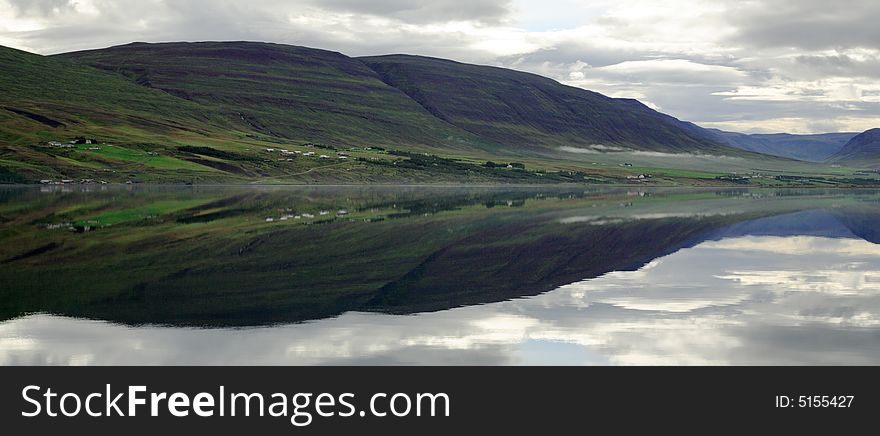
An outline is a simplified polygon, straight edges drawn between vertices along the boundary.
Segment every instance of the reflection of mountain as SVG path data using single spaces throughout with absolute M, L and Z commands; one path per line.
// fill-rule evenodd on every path
M 862 238 L 876 243 L 878 232 L 870 223 L 877 219 L 875 215 L 853 215 L 823 210 L 809 210 L 776 216 L 759 218 L 732 224 L 719 218 L 687 219 L 681 218 L 631 221 L 608 225 L 565 226 L 549 229 L 545 227 L 501 228 L 466 239 L 433 254 L 423 263 L 400 279 L 385 286 L 370 303 L 375 309 L 394 312 L 408 312 L 443 309 L 464 305 L 483 303 L 538 294 L 575 281 L 596 277 L 611 271 L 630 271 L 638 269 L 652 260 L 705 241 L 749 235 L 760 236 L 789 236 L 804 235 L 840 238 Z
M 654 259 L 682 248 L 687 241 L 695 241 L 708 232 L 724 224 L 721 219 L 658 219 L 632 221 L 601 225 L 585 224 L 520 225 L 503 227 L 478 234 L 437 251 L 416 268 L 401 278 L 383 287 L 369 303 L 374 310 L 405 312 L 444 309 L 457 306 L 490 302 L 542 293 L 565 284 L 617 270 L 635 270 Z
M 500 365 L 584 365 L 873 365 L 880 361 L 880 347 L 876 347 L 880 312 L 880 246 L 862 240 L 808 236 L 744 236 L 703 243 L 661 258 L 636 271 L 620 271 L 563 286 L 539 296 L 410 316 L 395 316 L 356 312 L 308 323 L 238 329 L 201 329 L 146 326 L 134 327 L 57 316 L 35 315 L 0 323 L 0 342 L 16 346 L 0 347 L 0 365 L 84 364 L 221 364 L 274 365 L 285 364 Z
M 853 209 L 843 211 L 839 210 L 818 209 L 798 212 L 776 216 L 761 218 L 732 225 L 711 235 L 708 239 L 718 239 L 748 235 L 757 236 L 818 236 L 836 238 L 864 239 L 870 242 L 880 244 L 880 230 L 876 225 L 878 217 L 876 211 Z
M 875 212 L 865 211 L 854 211 L 850 213 L 843 213 L 839 214 L 839 218 L 844 225 L 857 237 L 876 244 L 880 244 L 880 229 L 877 225 L 878 216 Z
M 558 286 L 616 270 L 635 270 L 651 260 L 703 239 L 705 235 L 737 219 L 732 217 L 650 219 L 568 224 L 529 215 L 511 222 L 498 221 L 494 212 L 487 218 L 469 219 L 462 225 L 472 227 L 461 234 L 449 230 L 461 225 L 446 219 L 392 220 L 367 226 L 324 225 L 305 231 L 280 231 L 235 243 L 223 240 L 190 245 L 168 245 L 159 240 L 160 252 L 145 244 L 142 254 L 130 254 L 127 259 L 147 270 L 107 273 L 110 267 L 86 262 L 77 268 L 64 291 L 89 297 L 80 299 L 44 297 L 59 292 L 59 285 L 49 278 L 57 274 L 49 268 L 20 274 L 25 283 L 12 283 L 12 288 L 41 292 L 45 296 L 28 304 L 14 298 L 7 307 L 22 312 L 44 311 L 135 324 L 149 323 L 212 326 L 273 324 L 323 318 L 354 310 L 409 313 L 499 301 L 546 292 Z M 100 294 L 90 288 L 91 283 L 100 283 Z
M 0 317 L 7 318 L 38 311 L 136 324 L 223 326 L 262 325 L 323 318 L 354 310 L 405 313 L 437 310 L 535 295 L 564 285 L 612 272 L 637 270 L 652 260 L 704 241 L 746 235 L 807 235 L 878 240 L 875 212 L 864 203 L 844 209 L 818 209 L 832 203 L 786 198 L 752 200 L 711 194 L 698 200 L 672 201 L 675 197 L 630 197 L 625 193 L 602 193 L 588 196 L 523 193 L 466 193 L 458 195 L 420 194 L 321 195 L 311 191 L 304 197 L 272 192 L 228 197 L 207 192 L 199 203 L 152 219 L 107 227 L 85 234 L 53 233 L 33 223 L 57 222 L 7 214 L 18 233 L 29 238 L 8 255 L 0 256 Z M 119 220 L 161 205 L 169 208 L 182 201 L 173 195 L 154 193 L 124 197 L 110 192 L 105 200 L 124 208 L 107 210 L 95 196 L 75 197 L 75 205 L 91 204 L 103 216 Z M 265 217 L 294 210 L 339 210 L 345 207 L 350 214 L 309 225 L 267 223 Z M 40 196 L 41 206 L 30 210 L 71 210 L 71 205 L 53 196 Z M 26 257 L 18 255 L 52 243 L 50 250 Z M 26 239 L 3 239 L 8 247 Z M 191 220 L 208 215 L 216 219 Z
M 842 215 L 825 210 L 806 210 L 782 215 L 760 218 L 731 225 L 710 235 L 707 239 L 721 239 L 748 235 L 757 236 L 794 236 L 798 235 L 819 236 L 838 238 L 854 238 L 858 237 L 841 221 Z

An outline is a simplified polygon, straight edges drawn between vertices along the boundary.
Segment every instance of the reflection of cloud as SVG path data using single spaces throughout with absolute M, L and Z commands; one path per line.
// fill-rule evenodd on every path
M 639 270 L 613 272 L 594 279 L 573 283 L 536 297 L 410 316 L 351 312 L 335 318 L 294 325 L 243 329 L 131 328 L 103 322 L 37 315 L 0 323 L 0 363 L 5 364 L 392 364 L 685 364 L 877 364 L 880 360 L 877 338 L 880 327 L 880 258 L 876 245 L 863 240 L 802 237 L 749 237 L 710 241 L 655 260 Z
M 563 330 L 547 332 L 547 337 L 565 336 L 572 342 L 608 353 L 610 363 L 618 365 L 717 365 L 726 363 L 728 353 L 740 345 L 741 341 L 734 335 L 727 331 L 727 327 L 738 325 L 736 321 L 726 320 L 719 318 L 703 318 L 699 319 L 648 319 L 638 322 L 607 322 L 595 325 L 589 330 L 574 332 Z
M 640 214 L 636 213 L 622 216 L 621 218 L 625 218 L 631 220 L 649 220 L 671 218 L 689 218 L 706 217 L 727 215 L 732 212 L 718 211 L 713 212 L 683 212 L 677 213 L 673 212 L 667 213 L 644 213 Z M 622 219 L 613 219 L 609 220 L 607 215 L 605 216 L 575 216 L 562 218 L 558 221 L 563 224 L 584 223 L 589 223 L 597 225 L 614 224 L 622 221 Z
M 767 237 L 745 237 L 706 242 L 703 247 L 714 249 L 742 251 L 759 251 L 780 254 L 809 256 L 816 252 L 823 253 L 832 253 L 847 256 L 880 256 L 880 245 L 872 244 L 866 244 L 864 240 L 846 239 L 831 239 L 810 237 L 806 236 L 780 237 L 765 236 Z
M 779 290 L 817 292 L 831 293 L 843 295 L 856 295 L 866 292 L 880 292 L 880 271 L 846 271 L 818 270 L 813 272 L 795 271 L 732 271 L 728 274 L 718 277 L 727 280 L 733 280 L 744 286 L 772 286 Z
M 648 311 L 675 312 L 690 312 L 699 309 L 714 306 L 732 305 L 743 301 L 746 297 L 739 295 L 732 295 L 724 298 L 707 298 L 703 299 L 695 298 L 676 299 L 676 298 L 661 299 L 641 298 L 635 299 L 623 297 L 617 298 L 606 298 L 601 302 L 628 309 Z

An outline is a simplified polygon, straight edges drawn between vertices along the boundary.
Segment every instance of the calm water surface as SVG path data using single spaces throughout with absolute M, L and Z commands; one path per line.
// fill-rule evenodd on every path
M 149 188 L 6 188 L 0 196 L 0 365 L 198 364 L 485 364 L 666 365 L 715 364 L 876 365 L 880 358 L 880 192 L 829 190 L 585 190 L 581 188 Z

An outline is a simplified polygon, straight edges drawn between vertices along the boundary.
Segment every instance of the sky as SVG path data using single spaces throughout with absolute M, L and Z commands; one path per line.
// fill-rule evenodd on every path
M 45 54 L 110 46 L 136 41 L 252 40 L 293 44 L 339 51 L 351 56 L 402 53 L 441 57 L 467 62 L 506 67 L 548 76 L 561 82 L 617 97 L 636 98 L 662 112 L 709 127 L 752 133 L 778 132 L 801 133 L 861 131 L 880 126 L 880 25 L 880 3 L 876 0 L 611 0 L 244 0 L 0 0 L 0 45 Z

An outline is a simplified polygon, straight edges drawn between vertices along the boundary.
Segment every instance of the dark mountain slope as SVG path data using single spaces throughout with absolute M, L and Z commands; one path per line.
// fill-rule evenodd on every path
M 880 165 L 880 128 L 874 128 L 866 131 L 854 137 L 838 152 L 829 159 L 832 162 L 839 162 L 865 164 L 876 166 Z
M 395 313 L 409 313 L 440 310 L 467 305 L 498 301 L 543 293 L 565 284 L 596 277 L 611 271 L 632 271 L 657 258 L 702 241 L 701 236 L 723 226 L 721 219 L 684 220 L 665 219 L 631 221 L 606 225 L 589 225 L 571 226 L 545 223 L 539 226 L 502 226 L 456 242 L 432 254 L 422 263 L 397 280 L 391 282 L 379 289 L 368 305 L 369 309 Z M 647 239 L 646 234 L 656 236 Z
M 400 91 L 387 85 L 363 63 L 336 52 L 277 44 L 245 42 L 154 43 L 136 43 L 104 49 L 63 54 L 58 57 L 77 61 L 98 68 L 123 74 L 135 82 L 201 104 L 237 120 L 242 130 L 254 130 L 268 136 L 338 145 L 400 145 L 460 148 L 482 146 L 477 138 L 435 118 Z
M 692 133 L 669 121 L 669 116 L 656 112 L 634 100 L 613 99 L 597 93 L 564 85 L 542 76 L 500 68 L 465 64 L 447 60 L 407 55 L 390 55 L 359 58 L 367 65 L 376 71 L 385 82 L 403 91 L 437 117 L 468 131 L 503 144 L 531 149 L 549 147 L 598 145 L 671 152 L 737 153 L 727 147 Z

